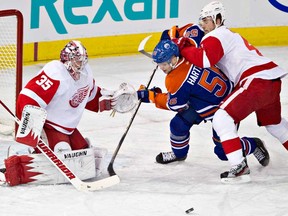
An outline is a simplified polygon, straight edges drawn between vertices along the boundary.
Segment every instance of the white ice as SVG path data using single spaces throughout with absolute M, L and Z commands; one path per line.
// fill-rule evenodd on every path
M 253 155 L 247 157 L 251 172 L 252 183 L 237 185 L 221 185 L 219 175 L 230 167 L 228 163 L 221 161 L 214 155 L 211 128 L 211 123 L 203 123 L 191 129 L 190 152 L 186 161 L 167 165 L 162 165 L 155 163 L 155 156 L 161 151 L 169 151 L 169 121 L 174 116 L 173 112 L 156 109 L 153 104 L 142 104 L 138 113 L 122 145 L 114 163 L 114 169 L 121 179 L 120 184 L 100 191 L 92 192 L 80 192 L 70 185 L 56 185 L 46 186 L 24 185 L 13 187 L 0 187 L 0 216 L 7 216 L 103 216 L 177 216 L 185 215 L 185 210 L 193 206 L 194 210 L 190 215 L 209 216 L 288 216 L 288 153 L 275 138 L 270 135 L 264 128 L 260 128 L 256 125 L 255 114 L 251 115 L 240 124 L 239 136 L 257 136 L 264 140 L 272 158 L 269 166 L 264 168 L 259 165 Z M 141 84 L 146 84 L 155 67 L 151 60 L 141 55 L 132 56 L 90 59 L 89 62 L 94 70 L 96 81 L 99 86 L 115 90 L 121 82 L 128 82 L 137 88 Z M 115 118 L 109 117 L 110 113 L 93 113 L 87 111 L 84 115 L 79 127 L 83 135 L 90 138 L 94 145 L 107 148 L 109 152 L 106 161 L 106 167 L 128 124 L 133 113 L 123 114 L 116 114 Z M 276 62 L 286 70 L 288 70 L 288 47 L 259 47 L 262 53 Z M 288 118 L 288 76 L 283 81 L 281 97 L 283 117 Z M 41 68 L 42 64 L 24 67 L 24 83 Z M 158 70 L 150 86 L 159 86 L 164 88 L 164 73 Z M 1 164 L 6 156 L 8 144 L 2 136 L 0 147 Z

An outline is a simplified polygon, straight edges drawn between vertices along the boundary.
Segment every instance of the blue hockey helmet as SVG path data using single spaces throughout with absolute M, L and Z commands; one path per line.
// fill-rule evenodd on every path
M 178 57 L 179 55 L 179 49 L 178 47 L 173 41 L 169 40 L 161 40 L 156 46 L 152 54 L 153 61 L 156 63 L 170 62 L 171 58 L 174 56 Z

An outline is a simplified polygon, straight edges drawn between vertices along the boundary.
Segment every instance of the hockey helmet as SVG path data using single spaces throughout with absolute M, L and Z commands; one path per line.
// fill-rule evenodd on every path
M 88 61 L 88 57 L 86 49 L 81 43 L 80 41 L 72 40 L 61 50 L 60 56 L 60 60 L 65 66 L 74 80 L 79 80 L 80 78 L 80 74 L 83 70 Z
M 216 25 L 216 18 L 219 13 L 221 16 L 221 22 L 220 26 L 223 23 L 226 17 L 225 16 L 225 9 L 223 5 L 220 1 L 213 1 L 211 2 L 205 6 L 203 8 L 200 13 L 199 22 L 200 22 L 205 18 L 210 16 Z
M 179 57 L 179 49 L 178 47 L 173 41 L 169 40 L 161 40 L 156 46 L 152 54 L 153 61 L 156 63 L 161 63 L 166 62 L 170 63 L 172 57 L 174 56 Z

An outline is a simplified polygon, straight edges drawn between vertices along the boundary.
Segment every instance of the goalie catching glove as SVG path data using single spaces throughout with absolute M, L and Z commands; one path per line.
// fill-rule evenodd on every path
M 154 87 L 150 89 L 147 89 L 146 86 L 142 85 L 138 88 L 140 89 L 137 91 L 138 100 L 139 98 L 142 102 L 147 103 L 155 103 L 155 98 L 158 93 L 162 93 L 162 92 L 161 88 L 157 87 Z
M 130 111 L 134 109 L 137 104 L 138 101 L 137 94 L 134 88 L 130 84 L 126 83 L 122 83 L 117 91 L 111 91 L 104 89 L 101 90 L 102 98 L 101 96 L 99 102 L 100 112 L 101 112 L 105 110 L 110 110 L 112 109 L 114 113 L 117 112 L 121 113 L 125 113 Z

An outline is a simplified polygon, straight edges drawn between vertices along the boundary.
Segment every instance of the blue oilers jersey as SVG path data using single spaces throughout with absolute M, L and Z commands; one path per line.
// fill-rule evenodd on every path
M 180 59 L 174 70 L 169 73 L 166 77 L 165 84 L 168 91 L 167 96 L 166 105 L 168 109 L 178 112 L 188 107 L 193 107 L 200 117 L 206 120 L 212 120 L 214 114 L 218 108 L 219 103 L 232 91 L 233 85 L 218 68 L 215 67 L 202 69 L 195 66 L 184 59 Z

